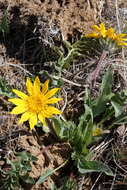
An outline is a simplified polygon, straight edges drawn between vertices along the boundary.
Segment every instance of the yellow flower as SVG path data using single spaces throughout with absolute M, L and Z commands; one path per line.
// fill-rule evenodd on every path
M 95 29 L 95 32 L 87 34 L 84 36 L 87 37 L 100 38 L 101 37 L 105 38 L 106 37 L 106 33 L 107 31 L 103 22 L 102 24 L 101 22 L 100 27 L 96 25 L 94 25 L 91 27 L 94 31 Z
M 11 112 L 11 114 L 22 114 L 21 118 L 18 123 L 22 123 L 28 120 L 30 125 L 30 130 L 31 128 L 32 130 L 37 123 L 39 119 L 43 124 L 45 126 L 46 126 L 46 122 L 45 119 L 53 117 L 54 114 L 61 114 L 61 111 L 50 105 L 56 103 L 62 99 L 60 98 L 52 98 L 54 95 L 59 89 L 60 88 L 54 88 L 48 91 L 48 87 L 49 81 L 48 79 L 44 84 L 41 84 L 39 79 L 37 76 L 33 84 L 29 78 L 28 78 L 26 82 L 26 86 L 28 94 L 28 95 L 18 90 L 14 89 L 13 88 L 13 92 L 20 98 L 16 98 L 10 99 L 8 100 L 16 105 L 16 106 Z
M 106 29 L 104 23 L 101 23 L 100 26 L 94 25 L 92 27 L 95 32 L 91 33 L 85 35 L 85 37 L 92 38 L 106 38 L 104 39 L 108 38 L 110 39 L 119 46 L 126 46 L 127 44 L 127 34 L 122 34 L 124 33 L 119 34 L 118 35 L 112 27 L 107 30 Z
M 94 128 L 93 135 L 94 136 L 98 136 L 102 134 L 103 133 L 102 129 L 98 128 L 96 128 L 95 130 Z

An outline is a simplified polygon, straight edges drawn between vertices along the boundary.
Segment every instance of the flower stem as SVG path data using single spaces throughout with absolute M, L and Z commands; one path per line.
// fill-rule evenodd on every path
M 104 50 L 103 51 L 99 60 L 97 64 L 97 66 L 95 70 L 91 73 L 91 78 L 93 86 L 94 87 L 96 83 L 96 80 L 99 75 L 102 65 L 108 53 L 108 51 Z

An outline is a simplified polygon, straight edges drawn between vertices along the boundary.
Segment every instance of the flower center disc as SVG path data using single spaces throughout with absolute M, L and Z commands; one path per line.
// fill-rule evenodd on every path
M 45 104 L 44 97 L 40 96 L 34 97 L 35 96 L 30 96 L 28 99 L 28 108 L 30 112 L 38 113 L 41 112 Z

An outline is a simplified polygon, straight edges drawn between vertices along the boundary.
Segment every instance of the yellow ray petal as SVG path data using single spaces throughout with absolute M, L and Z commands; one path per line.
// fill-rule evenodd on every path
M 43 84 L 42 88 L 42 92 L 43 94 L 47 93 L 48 90 L 49 80 L 45 80 L 47 81 Z
M 45 96 L 46 98 L 50 98 L 51 97 L 55 94 L 56 94 L 56 92 L 61 88 L 55 88 L 51 90 L 46 93 Z
M 30 79 L 28 78 L 27 77 L 26 85 L 28 93 L 31 95 L 33 94 L 33 85 Z
M 113 33 L 114 35 L 115 31 L 113 28 L 109 28 L 107 31 L 107 33 Z
M 28 111 L 27 110 L 26 106 L 22 105 L 18 105 L 20 106 L 17 106 L 14 108 L 13 109 L 11 112 L 11 114 L 20 114 L 26 112 L 24 111 Z
M 42 122 L 43 126 L 46 126 L 47 125 L 45 119 L 45 118 L 40 112 L 38 115 L 39 120 Z
M 100 32 L 103 38 L 107 37 L 106 36 L 106 32 L 105 28 L 101 28 Z
M 120 33 L 122 34 L 117 34 L 118 37 L 122 38 L 126 36 L 127 36 L 127 34 L 126 34 Z
M 37 123 L 37 115 L 35 114 L 31 114 L 30 118 L 29 119 L 30 129 L 32 130 Z
M 49 105 L 45 111 L 46 112 L 50 114 L 50 113 L 53 114 L 61 114 L 61 111 L 54 107 L 50 106 Z
M 105 31 L 106 31 L 105 25 L 106 24 L 102 23 L 100 25 L 100 30 Z
M 30 112 L 26 112 L 24 113 L 23 113 L 19 121 L 19 124 L 24 122 L 28 120 L 29 120 L 30 116 L 31 118 L 31 113 Z
M 125 42 L 124 41 L 126 42 L 127 40 L 127 38 L 122 38 L 118 40 Z
M 34 92 L 34 94 L 36 94 L 40 93 L 40 83 L 41 85 L 40 80 L 38 76 L 35 78 L 34 84 L 34 88 L 33 86 Z
M 28 97 L 26 94 L 18 90 L 14 89 L 12 91 L 18 96 L 24 100 L 26 100 Z
M 106 33 L 107 37 L 108 37 L 112 39 L 114 39 L 116 36 L 115 30 L 113 28 L 109 28 Z
M 100 32 L 100 27 L 96 26 L 98 25 L 93 25 L 92 28 L 93 29 L 99 32 Z
M 127 40 L 127 38 L 124 38 L 121 40 L 126 42 Z
M 85 37 L 92 38 L 97 38 L 101 36 L 97 33 L 95 32 L 94 32 L 92 33 L 86 34 Z
M 9 101 L 16 105 L 25 105 L 26 101 L 23 100 L 18 98 L 11 98 L 13 99 L 8 99 L 8 101 Z
M 106 36 L 106 31 L 107 31 L 105 27 L 104 23 L 101 23 L 99 28 L 97 25 L 93 25 L 92 28 L 97 31 L 100 35 L 102 35 L 103 38 L 107 37 Z
M 54 115 L 46 109 L 44 110 L 40 113 L 44 116 L 42 117 L 49 118 L 50 118 Z
M 56 103 L 61 100 L 63 99 L 61 98 L 52 98 L 50 99 L 49 99 L 45 102 L 48 104 L 52 104 Z
M 117 42 L 117 45 L 122 46 L 127 46 L 127 43 L 125 42 Z

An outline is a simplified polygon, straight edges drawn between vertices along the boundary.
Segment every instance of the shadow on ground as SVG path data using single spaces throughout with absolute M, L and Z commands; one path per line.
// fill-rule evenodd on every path
M 30 15 L 25 17 L 23 17 L 22 13 L 21 15 L 20 8 L 16 6 L 14 8 L 13 6 L 9 12 L 9 31 L 7 34 L 1 32 L 1 34 L 0 43 L 4 45 L 6 49 L 6 56 L 10 58 L 13 58 L 20 61 L 21 64 L 27 64 L 26 69 L 32 72 L 33 74 L 43 69 L 49 71 L 47 72 L 52 72 L 52 68 L 51 65 L 48 65 L 44 66 L 45 61 L 46 62 L 50 62 L 54 61 L 58 58 L 55 53 L 51 47 L 51 43 L 54 43 L 54 36 L 47 36 L 50 35 L 49 29 L 46 23 L 46 19 L 45 21 L 43 21 L 43 17 L 40 25 L 38 22 L 38 18 L 34 15 Z M 1 3 L 0 8 L 3 12 L 8 9 Z M 57 39 L 55 43 L 58 43 Z M 47 38 L 46 40 L 43 38 Z

